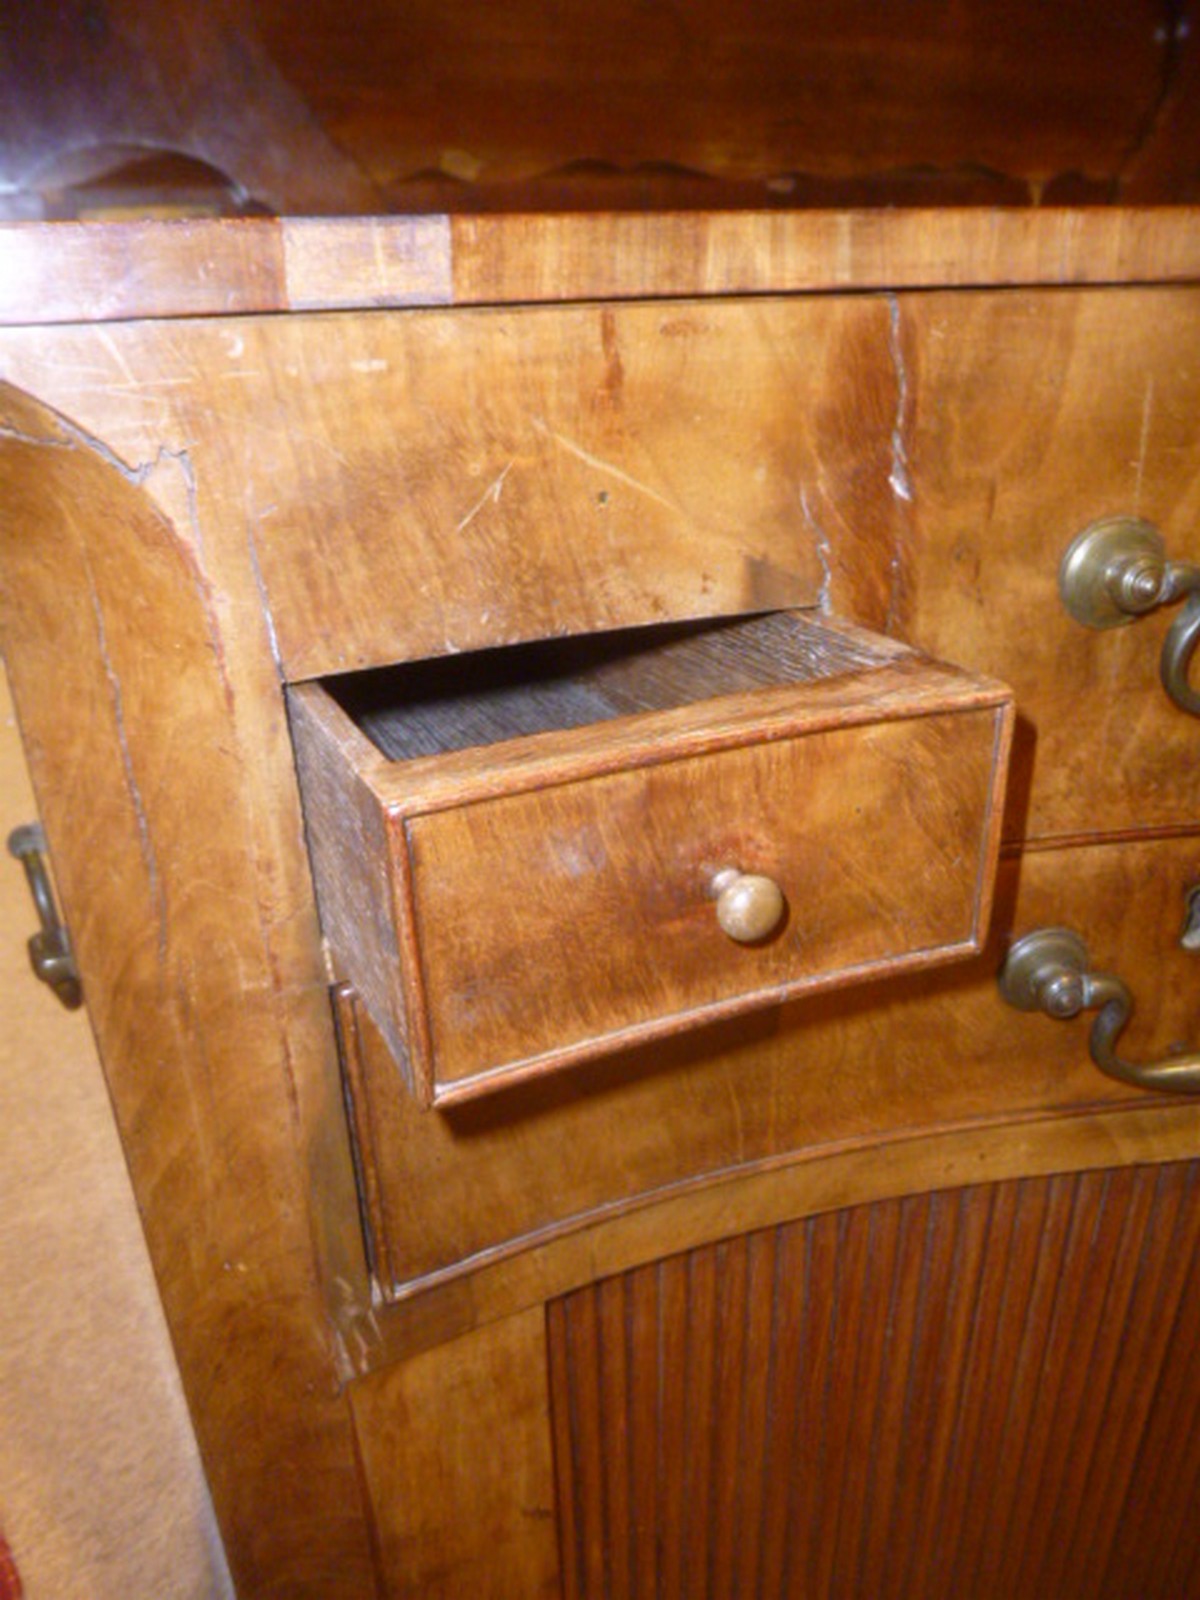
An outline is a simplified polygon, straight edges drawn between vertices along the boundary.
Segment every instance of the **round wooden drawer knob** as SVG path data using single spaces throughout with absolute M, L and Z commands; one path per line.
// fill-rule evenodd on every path
M 713 879 L 713 889 L 716 894 L 716 915 L 722 930 L 737 942 L 752 943 L 764 939 L 778 927 L 785 909 L 784 897 L 778 885 L 767 876 L 740 873 L 735 869 L 725 869 Z

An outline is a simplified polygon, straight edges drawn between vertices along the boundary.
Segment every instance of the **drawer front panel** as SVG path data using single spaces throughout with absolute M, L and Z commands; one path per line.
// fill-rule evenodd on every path
M 611 1047 L 648 1026 L 669 1032 L 756 996 L 772 1000 L 805 987 L 869 977 L 875 968 L 967 951 L 978 937 L 986 834 L 998 737 L 998 712 L 988 709 L 827 732 L 743 748 L 480 803 L 413 819 L 407 829 L 434 1074 L 439 1087 L 522 1070 L 551 1055 L 559 1062 Z M 714 876 L 728 867 L 773 878 L 788 903 L 782 930 L 760 945 L 738 945 L 719 928 L 710 887 Z
M 1024 802 L 1013 809 L 1005 836 L 1040 839 L 1200 824 L 1200 726 L 1169 701 L 1158 679 L 1163 638 L 1179 609 L 1167 606 L 1131 626 L 1096 632 L 1071 618 L 1059 597 L 1059 565 L 1074 536 L 1101 518 L 1137 515 L 1160 529 L 1172 560 L 1200 562 L 1200 294 L 1194 288 L 1115 289 L 1064 294 L 1050 289 L 1024 293 L 911 296 L 900 302 L 899 337 L 908 356 L 907 462 L 912 490 L 902 575 L 888 615 L 897 635 L 945 659 L 997 675 L 1013 687 L 1022 717 L 1014 747 L 1013 790 Z

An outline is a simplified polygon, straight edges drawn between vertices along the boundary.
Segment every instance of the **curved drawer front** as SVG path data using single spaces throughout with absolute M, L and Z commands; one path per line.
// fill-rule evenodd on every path
M 990 901 L 1011 711 L 1009 692 L 842 625 L 783 614 L 701 629 L 658 643 L 639 633 L 625 655 L 512 687 L 507 660 L 443 667 L 437 683 L 401 670 L 397 707 L 379 712 L 379 687 L 305 685 L 292 691 L 293 726 L 325 932 L 341 974 L 357 988 L 422 1104 L 443 1104 L 800 993 L 968 955 L 978 948 Z M 766 894 L 767 921 L 740 925 L 736 898 Z
M 987 706 L 825 731 L 662 763 L 417 817 L 405 826 L 437 1096 L 576 1059 L 814 987 L 869 978 L 878 972 L 975 950 L 986 865 L 983 854 L 998 736 L 999 711 Z M 716 913 L 713 881 L 732 868 L 777 882 L 786 903 L 778 932 L 760 942 L 740 943 L 723 931 Z

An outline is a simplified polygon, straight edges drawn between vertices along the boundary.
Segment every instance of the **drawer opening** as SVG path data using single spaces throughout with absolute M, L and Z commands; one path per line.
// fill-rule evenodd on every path
M 988 915 L 1012 712 L 1008 690 L 814 610 L 770 613 L 514 645 L 292 686 L 289 703 L 321 922 L 337 975 L 354 986 L 420 1105 L 443 1106 L 802 993 L 968 956 L 978 949 Z
M 418 661 L 326 679 L 323 687 L 387 759 L 400 761 L 492 745 L 508 739 L 589 726 L 626 716 L 667 711 L 720 696 L 756 691 L 786 683 L 808 683 L 877 667 L 905 652 L 905 647 L 810 612 L 794 611 L 631 628 L 596 634 L 555 638 Z

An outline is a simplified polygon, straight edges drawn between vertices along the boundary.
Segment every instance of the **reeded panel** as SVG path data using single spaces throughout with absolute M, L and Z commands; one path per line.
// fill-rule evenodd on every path
M 935 1597 L 1176 1600 L 1200 1587 L 1200 1370 L 1200 1165 L 1180 1164 L 988 1186 L 865 1206 L 708 1246 L 591 1286 L 549 1305 L 548 1320 L 564 1589 L 566 1597 L 747 1597 L 805 1596 Z

